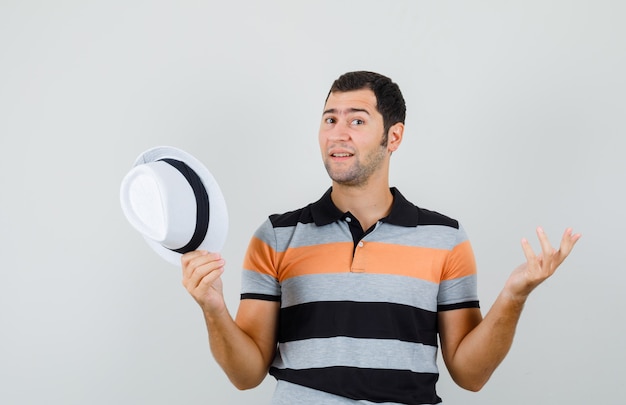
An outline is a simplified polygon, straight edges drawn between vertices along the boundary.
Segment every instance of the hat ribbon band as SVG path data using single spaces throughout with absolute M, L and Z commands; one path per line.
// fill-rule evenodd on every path
M 192 189 L 195 196 L 197 208 L 196 211 L 196 226 L 193 235 L 188 243 L 183 247 L 175 249 L 169 249 L 175 252 L 183 254 L 197 249 L 203 241 L 208 231 L 209 219 L 209 201 L 208 194 L 205 187 L 197 173 L 184 162 L 169 158 L 159 159 L 169 164 L 175 168 L 185 177 Z

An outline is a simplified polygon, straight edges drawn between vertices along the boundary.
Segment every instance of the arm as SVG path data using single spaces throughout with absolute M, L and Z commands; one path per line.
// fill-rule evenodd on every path
M 569 254 L 581 235 L 577 234 L 573 235 L 571 229 L 566 230 L 561 241 L 559 251 L 553 248 L 543 230 L 538 227 L 537 234 L 541 245 L 542 253 L 536 257 L 527 240 L 522 240 L 522 247 L 527 261 L 514 270 L 491 308 L 483 320 L 479 309 L 462 309 L 442 312 L 439 316 L 441 345 L 443 359 L 454 381 L 461 387 L 474 391 L 481 389 L 509 351 L 523 307 L 529 295 L 536 287 L 553 274 Z
M 219 254 L 197 251 L 185 254 L 182 258 L 183 274 L 183 284 L 202 309 L 207 327 L 212 354 L 233 384 L 240 389 L 252 388 L 261 383 L 266 376 L 276 348 L 276 331 L 278 323 L 279 303 L 259 300 L 245 300 L 241 301 L 236 318 L 232 318 L 228 311 L 223 297 L 221 276 L 224 270 L 224 261 Z

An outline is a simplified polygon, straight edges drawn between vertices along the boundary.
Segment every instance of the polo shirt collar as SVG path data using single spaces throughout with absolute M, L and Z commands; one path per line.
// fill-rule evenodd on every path
M 407 200 L 395 187 L 389 188 L 394 198 L 390 214 L 386 217 L 380 219 L 380 221 L 395 225 L 409 227 L 415 227 L 418 223 L 418 208 Z M 324 226 L 343 219 L 346 213 L 343 212 L 336 207 L 331 198 L 332 187 L 331 186 L 319 200 L 311 204 L 311 213 L 314 221 L 317 226 Z

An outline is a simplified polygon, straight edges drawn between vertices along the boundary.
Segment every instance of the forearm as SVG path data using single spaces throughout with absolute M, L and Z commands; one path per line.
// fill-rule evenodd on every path
M 526 300 L 533 290 L 555 272 L 557 268 L 569 254 L 581 235 L 572 233 L 572 229 L 568 228 L 564 233 L 558 250 L 551 246 L 542 228 L 538 228 L 537 233 L 542 249 L 541 254 L 535 255 L 527 239 L 522 239 L 522 246 L 527 261 L 514 270 L 484 320 L 478 310 L 474 311 L 470 309 L 445 311 L 439 314 L 439 330 L 442 343 L 442 354 L 452 377 L 460 386 L 470 390 L 480 390 L 507 354 L 512 344 L 516 328 Z
M 205 312 L 205 319 L 208 332 L 210 348 L 215 359 L 234 386 L 240 389 L 247 389 L 255 387 L 261 383 L 267 374 L 269 359 L 264 358 L 261 351 L 252 338 L 239 327 L 228 312 L 224 310 L 220 315 L 210 315 Z
M 229 314 L 224 300 L 221 276 L 224 271 L 225 262 L 218 253 L 209 253 L 205 251 L 195 251 L 184 254 L 181 260 L 183 268 L 183 284 L 202 309 L 207 327 L 211 352 L 230 380 L 238 389 L 246 389 L 255 387 L 265 378 L 276 349 L 276 334 L 278 322 L 279 303 L 274 301 L 252 300 L 241 300 L 236 320 Z
M 449 367 L 451 375 L 460 386 L 473 391 L 481 389 L 510 350 L 517 325 L 521 315 L 525 301 L 525 298 L 515 298 L 503 290 L 498 297 L 485 317 L 459 344 L 453 358 L 449 360 Z

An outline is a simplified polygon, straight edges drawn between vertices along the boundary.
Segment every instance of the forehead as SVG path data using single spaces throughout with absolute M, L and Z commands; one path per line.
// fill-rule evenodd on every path
M 377 100 L 373 91 L 369 89 L 362 89 L 358 90 L 343 92 L 331 92 L 326 102 L 324 111 L 333 110 L 337 112 L 353 109 L 365 109 L 371 114 L 377 113 Z

